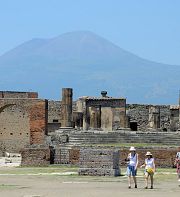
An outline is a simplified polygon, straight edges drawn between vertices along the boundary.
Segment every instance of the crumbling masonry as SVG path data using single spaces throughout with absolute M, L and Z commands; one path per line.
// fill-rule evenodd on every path
M 24 155 L 23 165 L 39 165 L 53 163 L 70 163 L 73 157 L 75 163 L 79 162 L 81 150 L 76 146 L 84 144 L 130 143 L 134 142 L 145 143 L 154 143 L 167 144 L 180 143 L 179 124 L 180 126 L 179 105 L 153 105 L 127 104 L 125 98 L 115 98 L 108 96 L 106 91 L 102 91 L 100 97 L 92 97 L 86 96 L 80 97 L 77 101 L 73 101 L 73 92 L 72 88 L 62 88 L 62 101 L 56 101 L 41 99 L 38 98 L 38 93 L 34 92 L 23 92 L 1 91 L 0 94 L 0 154 L 3 155 L 6 151 L 11 152 L 20 152 Z M 34 156 L 40 153 L 45 156 L 39 158 L 37 163 L 34 162 Z M 29 161 L 25 159 L 28 154 Z

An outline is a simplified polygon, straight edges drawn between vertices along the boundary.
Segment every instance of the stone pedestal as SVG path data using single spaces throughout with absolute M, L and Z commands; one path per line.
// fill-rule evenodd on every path
M 86 149 L 81 149 L 80 152 L 79 167 L 80 165 L 79 171 L 79 175 L 83 175 L 100 176 L 118 176 L 120 175 L 119 160 L 119 154 L 120 156 L 119 150 L 109 149 L 100 149 L 84 148 Z

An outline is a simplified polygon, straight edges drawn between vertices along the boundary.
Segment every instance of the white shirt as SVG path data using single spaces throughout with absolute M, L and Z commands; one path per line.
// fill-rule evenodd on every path
M 154 158 L 149 158 L 151 159 L 145 159 L 145 163 L 146 165 L 145 169 L 150 168 L 154 168 Z
M 134 155 L 130 153 L 129 156 L 130 161 L 129 159 L 129 165 L 132 166 L 136 166 L 137 162 L 137 154 Z

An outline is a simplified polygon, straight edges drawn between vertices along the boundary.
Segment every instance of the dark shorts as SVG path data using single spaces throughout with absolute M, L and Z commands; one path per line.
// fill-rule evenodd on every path
M 136 176 L 137 172 L 136 174 L 137 171 L 135 170 L 135 166 L 132 166 L 128 165 L 127 168 L 127 176 Z

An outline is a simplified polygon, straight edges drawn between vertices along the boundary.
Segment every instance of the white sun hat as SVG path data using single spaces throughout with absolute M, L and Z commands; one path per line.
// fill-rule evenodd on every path
M 146 156 L 152 156 L 152 153 L 148 151 L 146 154 Z
M 130 147 L 129 151 L 136 151 L 135 147 L 131 146 L 133 147 Z

